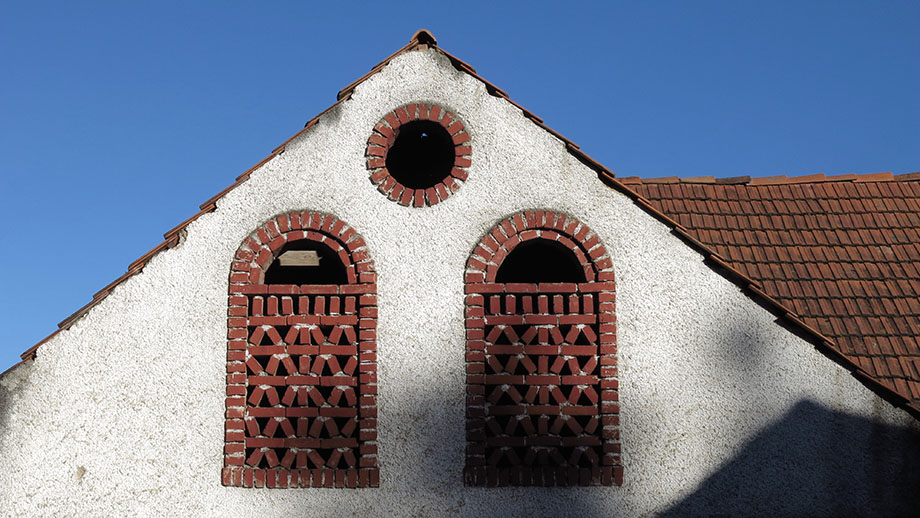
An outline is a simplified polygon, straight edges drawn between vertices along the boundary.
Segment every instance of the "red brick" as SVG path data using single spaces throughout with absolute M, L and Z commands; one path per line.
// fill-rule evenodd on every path
M 425 120 L 429 119 L 429 115 L 430 105 L 424 104 L 417 104 L 418 114 L 418 119 Z
M 370 470 L 369 483 L 370 487 L 379 487 L 379 470 L 375 469 Z
M 281 235 L 281 234 L 275 221 L 272 220 L 265 223 L 264 227 L 266 228 L 271 239 L 273 239 Z
M 486 265 L 483 261 L 479 259 L 474 256 L 470 256 L 467 262 L 467 267 L 476 270 L 481 271 L 485 270 Z
M 448 188 L 444 182 L 442 182 L 435 185 L 434 188 L 437 195 L 439 201 L 445 200 L 449 195 Z M 429 202 L 432 204 L 435 202 Z
M 381 135 L 377 134 L 372 134 L 368 140 L 368 145 L 375 145 L 383 147 L 387 147 L 387 138 Z
M 392 176 L 387 176 L 378 186 L 378 191 L 388 196 L 388 198 L 394 201 L 398 199 L 404 189 L 401 184 L 398 184 Z
M 404 189 L 401 196 L 399 198 L 398 203 L 405 206 L 410 206 L 412 203 L 415 190 L 411 189 Z
M 385 137 L 389 137 L 393 135 L 393 131 L 390 126 L 382 123 L 378 123 L 373 130 L 379 133 Z
M 479 283 L 484 282 L 484 277 L 483 273 L 465 273 L 465 282 L 470 283 Z M 245 308 L 244 313 L 245 315 Z
M 385 114 L 384 119 L 389 125 L 389 127 L 394 129 L 399 127 L 400 123 L 396 116 L 396 114 L 392 112 Z
M 293 212 L 288 215 L 290 221 L 291 229 L 294 230 L 299 230 L 302 228 L 300 214 L 299 212 Z
M 268 234 L 264 228 L 259 228 L 256 232 L 256 237 L 259 244 L 267 244 L 271 239 Z
M 409 120 L 409 116 L 407 110 L 405 106 L 396 109 L 396 114 L 401 124 L 406 124 Z
M 370 177 L 374 184 L 377 184 L 385 180 L 389 175 L 388 169 L 382 168 L 372 173 Z
M 433 205 L 441 201 L 435 188 L 436 187 L 430 187 L 424 190 L 428 206 L 429 205 Z
M 287 232 L 291 230 L 289 218 L 287 214 L 283 214 L 276 218 L 277 223 L 279 230 L 283 233 Z

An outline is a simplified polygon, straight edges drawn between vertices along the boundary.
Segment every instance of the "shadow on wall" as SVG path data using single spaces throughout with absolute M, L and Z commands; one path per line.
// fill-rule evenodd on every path
M 340 490 L 314 489 L 293 490 L 279 489 L 268 490 L 294 496 L 285 504 L 301 509 L 310 509 L 310 515 L 335 518 L 365 515 L 372 516 L 486 516 L 505 517 L 528 516 L 579 517 L 612 516 L 597 497 L 598 488 L 568 487 L 546 488 L 521 487 L 487 488 L 464 487 L 463 476 L 465 441 L 457 441 L 456 436 L 465 436 L 464 400 L 455 398 L 447 391 L 425 390 L 425 386 L 410 386 L 400 390 L 402 397 L 415 403 L 401 408 L 387 408 L 390 423 L 407 423 L 397 429 L 387 428 L 388 438 L 382 438 L 383 448 L 387 449 L 389 458 L 404 456 L 402 470 L 383 461 L 381 465 L 381 488 L 387 493 L 374 489 Z M 231 488 L 249 505 L 256 504 L 251 494 L 262 490 Z M 357 504 L 344 506 L 338 495 L 345 495 Z M 605 488 L 604 491 L 616 491 L 620 488 Z M 255 513 L 259 508 L 250 508 Z
M 810 401 L 801 401 L 778 422 L 762 431 L 732 460 L 702 483 L 696 491 L 664 513 L 663 516 L 803 516 L 915 516 L 920 506 L 920 431 L 880 424 L 865 418 L 837 412 Z
M 0 387 L 0 431 L 3 431 L 0 435 L 0 445 L 3 442 L 7 434 L 8 427 L 7 425 L 12 404 L 12 399 L 11 395 L 7 389 L 1 386 Z
M 412 462 L 406 462 L 402 471 L 382 463 L 381 486 L 403 494 L 405 499 L 392 511 L 405 513 L 406 502 L 412 502 L 413 514 L 419 516 L 534 516 L 578 517 L 608 516 L 603 503 L 596 498 L 598 487 L 556 487 L 550 488 L 518 487 L 488 488 L 464 486 L 463 471 L 465 460 L 465 399 L 456 399 L 447 391 L 434 391 L 419 387 L 413 387 L 402 392 L 405 397 L 417 403 L 391 416 L 391 421 L 418 424 L 398 430 L 387 430 L 403 436 L 405 449 L 391 454 L 412 456 Z M 385 447 L 393 450 L 396 445 L 391 441 Z M 615 492 L 619 488 L 604 488 Z
M 27 381 L 22 379 L 15 381 L 9 379 L 5 379 L 6 386 L 0 381 L 0 445 L 5 440 L 9 432 L 8 421 L 15 402 L 20 395 Z M 11 378 L 15 376 L 23 376 L 23 372 L 17 372 L 9 371 L 4 374 L 3 378 Z M 20 370 L 28 369 L 29 365 L 19 365 L 14 368 Z

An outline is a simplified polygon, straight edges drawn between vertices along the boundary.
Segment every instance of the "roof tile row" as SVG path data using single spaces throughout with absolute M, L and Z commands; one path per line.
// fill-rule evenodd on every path
M 691 182 L 674 178 L 643 180 L 629 177 L 623 181 L 729 264 L 761 284 L 764 292 L 799 316 L 803 322 L 833 340 L 833 346 L 874 379 L 920 407 L 920 205 L 920 173 L 894 176 L 887 172 L 872 175 L 812 176 L 794 178 L 740 179 L 722 184 L 717 181 Z

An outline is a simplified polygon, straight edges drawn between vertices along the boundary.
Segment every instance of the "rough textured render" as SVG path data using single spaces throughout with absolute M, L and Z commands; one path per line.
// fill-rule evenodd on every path
M 0 481 L 3 515 L 70 516 L 132 515 L 305 515 L 635 516 L 661 514 L 791 515 L 907 514 L 914 503 L 920 469 L 916 420 L 881 399 L 813 346 L 777 324 L 773 316 L 704 263 L 702 257 L 625 196 L 606 186 L 558 140 L 471 76 L 454 68 L 436 49 L 405 52 L 353 90 L 353 94 L 217 202 L 217 209 L 192 222 L 179 246 L 157 254 L 141 272 L 125 281 L 67 330 L 43 344 L 34 361 L 24 363 L 0 379 L 0 449 L 5 465 Z M 465 409 L 464 269 L 472 248 L 495 223 L 519 210 L 544 208 L 573 215 L 596 232 L 612 259 L 616 276 L 623 480 L 621 487 L 517 488 L 473 488 L 463 486 Z M 259 489 L 222 486 L 228 279 L 233 255 L 247 235 L 269 218 L 293 210 L 314 210 L 334 214 L 364 236 L 378 271 L 379 461 L 381 487 L 374 489 Z M 385 199 L 368 179 L 364 150 L 373 125 L 389 110 L 414 101 L 449 107 L 463 120 L 473 148 L 468 180 L 448 199 L 431 207 L 409 208 Z

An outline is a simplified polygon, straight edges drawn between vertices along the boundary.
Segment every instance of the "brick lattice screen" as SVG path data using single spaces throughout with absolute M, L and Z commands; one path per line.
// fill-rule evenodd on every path
M 250 235 L 236 253 L 230 277 L 229 299 L 225 451 L 222 477 L 224 485 L 251 487 L 375 487 L 380 483 L 377 464 L 376 295 L 376 273 L 363 238 L 335 216 L 311 212 L 293 212 L 271 219 Z M 286 244 L 308 239 L 324 245 L 336 253 L 344 265 L 347 284 L 264 284 L 265 272 Z
M 615 285 L 611 259 L 595 234 L 571 216 L 548 211 L 526 211 L 510 217 L 494 227 L 477 246 L 467 264 L 466 280 L 467 378 L 467 445 L 465 483 L 472 486 L 523 486 L 620 485 L 623 477 L 620 448 L 615 309 Z M 497 283 L 495 277 L 504 259 L 518 244 L 533 239 L 556 241 L 572 252 L 584 270 L 586 282 Z

